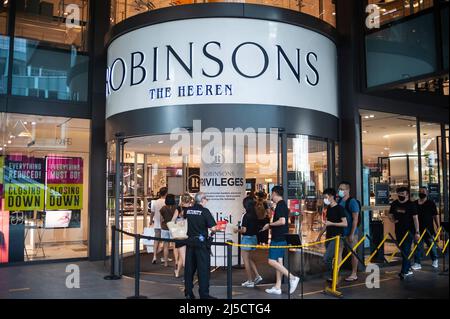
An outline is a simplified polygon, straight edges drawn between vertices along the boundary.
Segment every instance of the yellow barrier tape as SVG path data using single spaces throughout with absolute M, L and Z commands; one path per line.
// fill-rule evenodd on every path
M 259 249 L 278 249 L 303 248 L 307 247 L 321 244 L 325 243 L 329 241 L 335 240 L 336 236 L 332 238 L 327 239 L 320 241 L 314 242 L 301 245 L 286 245 L 280 246 L 260 245 L 240 244 L 229 242 L 225 243 L 234 247 L 254 248 Z
M 449 241 L 448 239 L 444 246 L 442 252 L 442 254 L 444 254 L 449 242 Z
M 364 241 L 366 238 L 365 234 L 358 243 L 353 247 L 352 248 L 353 251 L 359 247 Z M 352 252 L 349 252 L 346 256 L 341 262 L 339 265 L 339 267 L 340 269 L 345 262 L 352 254 Z
M 388 238 L 388 234 L 387 233 L 381 242 L 375 250 L 370 256 L 366 262 L 366 265 L 368 265 L 376 254 L 380 248 L 384 243 L 387 239 Z
M 416 244 L 408 257 L 408 259 L 412 259 L 411 258 L 414 254 L 419 244 L 423 238 L 426 232 L 426 228 L 421 235 L 417 243 Z
M 428 256 L 432 248 L 435 244 L 435 243 L 438 239 L 442 229 L 442 227 L 439 227 L 437 234 L 431 244 L 426 253 L 426 256 Z
M 403 243 L 406 239 L 409 234 L 409 232 L 408 230 L 399 244 L 399 247 L 401 247 Z M 397 253 L 397 251 L 394 251 L 391 256 L 389 260 L 388 261 L 389 264 L 393 259 L 394 257 Z

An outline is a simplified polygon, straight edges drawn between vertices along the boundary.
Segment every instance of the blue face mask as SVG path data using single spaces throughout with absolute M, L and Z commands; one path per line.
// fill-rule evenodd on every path
M 343 190 L 339 190 L 338 195 L 340 198 L 346 197 L 345 196 L 345 191 Z

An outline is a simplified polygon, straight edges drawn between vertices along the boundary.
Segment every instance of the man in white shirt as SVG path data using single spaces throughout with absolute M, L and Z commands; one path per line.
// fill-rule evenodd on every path
M 166 196 L 168 192 L 168 187 L 162 187 L 159 191 L 160 198 L 151 202 L 151 217 L 150 224 L 153 224 L 154 226 L 155 237 L 161 238 L 161 216 L 160 211 L 163 206 L 165 206 L 165 202 Z M 158 247 L 159 249 L 159 241 L 154 240 L 154 251 L 152 263 L 155 264 L 157 259 L 157 255 L 159 252 Z

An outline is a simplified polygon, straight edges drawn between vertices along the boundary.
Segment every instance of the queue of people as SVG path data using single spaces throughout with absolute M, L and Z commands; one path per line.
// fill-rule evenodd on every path
M 193 280 L 196 271 L 198 276 L 200 298 L 213 299 L 209 293 L 211 238 L 215 231 L 216 223 L 211 213 L 205 206 L 208 200 L 205 194 L 200 192 L 193 198 L 187 193 L 181 197 L 180 206 L 176 205 L 175 196 L 167 193 L 167 188 L 160 188 L 160 199 L 152 203 L 152 220 L 154 224 L 156 237 L 171 238 L 167 222 L 188 221 L 187 241 L 176 243 L 174 248 L 175 268 L 174 272 L 177 279 L 184 266 L 185 296 L 189 299 L 194 299 Z M 290 293 L 295 291 L 300 279 L 285 268 L 283 261 L 287 244 L 285 237 L 289 232 L 289 210 L 283 196 L 283 186 L 274 186 L 271 193 L 271 202 L 267 201 L 266 193 L 248 194 L 243 203 L 244 212 L 239 227 L 234 230 L 242 235 L 241 250 L 247 279 L 241 286 L 248 288 L 253 288 L 263 281 L 255 256 L 256 246 L 268 243 L 270 234 L 270 246 L 268 250 L 268 265 L 275 270 L 276 281 L 273 287 L 265 290 L 269 294 L 281 295 L 282 276 L 289 277 Z M 439 224 L 437 208 L 433 201 L 428 198 L 428 193 L 425 187 L 420 188 L 418 201 L 413 202 L 410 198 L 409 188 L 400 187 L 396 190 L 398 199 L 390 204 L 389 217 L 395 226 L 395 233 L 397 241 L 404 239 L 401 249 L 403 259 L 399 277 L 403 279 L 412 275 L 412 270 L 420 270 L 424 251 L 424 244 L 431 248 L 432 267 L 438 268 L 438 258 L 436 246 L 432 243 Z M 326 240 L 338 236 L 342 239 L 338 258 L 342 258 L 344 243 L 353 248 L 358 242 L 358 229 L 361 222 L 361 203 L 351 196 L 351 184 L 344 181 L 339 184 L 338 192 L 332 188 L 325 189 L 322 195 L 324 204 L 325 216 L 324 226 L 319 233 L 317 240 L 318 242 L 326 232 Z M 326 249 L 323 259 L 328 271 L 327 281 L 331 281 L 336 240 L 327 240 L 325 245 Z M 161 249 L 159 243 L 155 241 L 153 263 L 156 263 L 158 252 L 163 251 L 162 261 L 167 268 L 169 260 L 169 242 L 164 242 Z M 358 258 L 354 255 L 351 260 L 351 273 L 345 280 L 349 282 L 358 280 Z M 420 235 L 426 231 L 417 248 L 412 266 L 408 257 L 414 243 L 418 243 Z

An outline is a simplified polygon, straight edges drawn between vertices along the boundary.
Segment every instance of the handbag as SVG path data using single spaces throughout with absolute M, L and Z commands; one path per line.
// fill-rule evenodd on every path
M 172 221 L 167 223 L 171 236 L 174 239 L 186 239 L 188 238 L 187 233 L 188 228 L 188 224 L 187 220 L 180 220 L 182 221 L 174 222 Z

